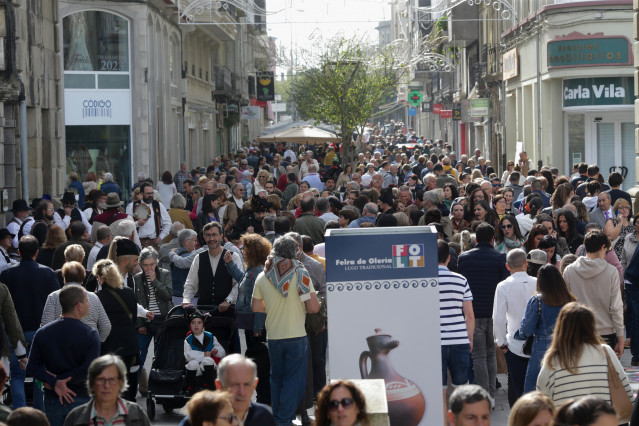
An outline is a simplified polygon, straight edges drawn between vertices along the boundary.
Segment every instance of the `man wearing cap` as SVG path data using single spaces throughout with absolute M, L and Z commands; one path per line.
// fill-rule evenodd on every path
M 6 269 L 14 265 L 18 264 L 18 261 L 10 257 L 8 251 L 12 245 L 12 241 L 16 235 L 11 234 L 5 227 L 0 230 L 0 273 Z
M 123 203 L 120 199 L 117 193 L 113 192 L 106 195 L 105 211 L 94 217 L 92 229 L 91 233 L 92 241 L 98 241 L 97 234 L 97 230 L 104 225 L 111 227 L 112 232 L 114 229 L 121 220 L 128 219 L 128 215 L 120 210 Z
M 6 285 L 10 292 L 27 344 L 30 345 L 40 325 L 42 314 L 48 295 L 59 288 L 57 277 L 52 269 L 35 262 L 39 247 L 38 240 L 32 235 L 21 237 L 18 248 L 21 258 L 21 263 L 4 271 L 0 275 L 0 281 Z M 10 362 L 11 368 L 11 384 L 14 409 L 26 405 L 26 400 L 24 388 L 24 382 L 25 374 L 19 363 L 14 351 L 12 350 Z M 34 408 L 43 409 L 43 395 L 38 386 L 33 386 L 34 394 Z
M 54 223 L 59 226 L 64 230 L 68 228 L 70 224 L 77 221 L 83 223 L 87 232 L 91 233 L 91 225 L 81 211 L 76 205 L 76 199 L 74 193 L 66 191 L 61 199 L 62 207 L 54 213 L 53 218 Z
M 381 193 L 378 199 L 377 203 L 379 207 L 379 210 L 382 215 L 392 214 L 396 213 L 393 207 L 394 200 L 393 193 L 391 188 L 385 188 Z
M 105 211 L 106 207 L 107 194 L 100 190 L 94 190 L 96 191 L 91 191 L 90 195 L 93 199 L 90 205 L 82 211 L 84 215 L 90 223 L 93 224 L 94 218 Z
M 238 293 L 238 283 L 227 270 L 224 259 L 225 254 L 229 253 L 235 265 L 243 271 L 243 262 L 238 254 L 227 250 L 222 247 L 224 236 L 222 226 L 217 222 L 209 222 L 203 228 L 203 236 L 209 250 L 201 252 L 194 258 L 184 285 L 183 305 L 189 305 L 195 295 L 199 291 L 198 305 L 218 306 L 220 312 L 226 312 L 230 306 L 235 303 Z
M 7 226 L 7 230 L 14 235 L 12 242 L 12 247 L 17 250 L 19 238 L 24 235 L 29 235 L 34 219 L 29 216 L 30 208 L 24 199 L 18 199 L 13 201 L 13 208 L 10 210 L 14 216 Z
M 153 185 L 147 182 L 143 182 L 140 186 L 140 192 L 143 196 L 142 200 L 132 203 L 127 206 L 126 213 L 135 220 L 138 233 L 143 247 L 152 246 L 158 251 L 162 240 L 170 233 L 171 219 L 164 205 L 154 199 Z M 134 212 L 137 206 L 142 203 L 148 207 L 150 213 L 147 218 L 138 218 L 134 216 Z

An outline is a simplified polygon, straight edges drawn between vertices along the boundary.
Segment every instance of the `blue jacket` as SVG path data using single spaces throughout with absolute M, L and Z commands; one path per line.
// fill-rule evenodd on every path
M 50 268 L 39 264 L 32 260 L 22 260 L 19 264 L 11 268 L 7 269 L 0 274 L 0 281 L 6 285 L 10 292 L 23 331 L 35 331 L 39 329 L 43 310 L 49 294 L 60 288 L 55 272 Z
M 236 312 L 239 314 L 252 314 L 251 302 L 252 294 L 256 279 L 264 269 L 263 265 L 255 266 L 247 269 L 244 274 L 233 261 L 227 264 L 227 269 L 232 276 L 239 284 L 239 290 L 236 302 Z M 264 331 L 266 315 L 265 313 L 255 313 L 253 329 L 254 332 L 259 332 Z
M 122 192 L 120 187 L 114 182 L 105 182 L 100 186 L 100 190 L 101 190 L 106 194 L 108 195 L 109 193 L 113 192 L 117 193 L 121 201 L 122 199 Z
M 75 189 L 77 191 L 78 195 L 78 206 L 81 210 L 84 209 L 85 201 L 85 193 L 84 188 L 82 184 L 76 180 L 74 180 L 69 184 L 69 188 Z
M 172 295 L 176 297 L 183 297 L 184 285 L 189 272 L 189 268 L 183 269 L 178 267 L 171 263 L 172 291 L 173 289 Z M 185 248 L 181 247 L 175 253 L 181 257 L 187 257 L 190 253 Z
M 476 318 L 492 318 L 493 305 L 496 288 L 498 284 L 510 275 L 506 267 L 506 254 L 498 251 L 489 243 L 477 243 L 474 248 L 461 254 L 458 259 L 458 272 L 462 274 L 468 281 L 473 297 L 473 305 L 474 313 Z

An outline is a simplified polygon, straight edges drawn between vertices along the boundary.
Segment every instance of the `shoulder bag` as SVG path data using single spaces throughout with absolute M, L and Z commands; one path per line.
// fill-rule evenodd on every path
M 617 414 L 618 420 L 622 423 L 629 423 L 633 408 L 632 402 L 628 396 L 622 382 L 617 373 L 617 372 L 612 363 L 608 352 L 606 348 L 602 347 L 603 350 L 606 357 L 607 365 L 607 371 L 611 403 Z
M 535 334 L 533 333 L 532 335 L 527 338 L 522 348 L 522 350 L 523 354 L 527 355 L 531 355 Z M 536 329 L 539 325 L 539 324 L 541 316 L 541 296 L 537 294 L 538 310 L 538 315 Z

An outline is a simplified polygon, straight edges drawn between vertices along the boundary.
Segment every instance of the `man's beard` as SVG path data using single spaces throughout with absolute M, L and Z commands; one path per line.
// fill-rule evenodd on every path
M 153 196 L 149 197 L 144 197 L 143 199 L 144 203 L 149 204 L 151 204 L 153 200 Z
M 46 214 L 45 213 L 45 218 L 50 221 L 54 220 L 53 219 L 53 214 L 50 215 Z

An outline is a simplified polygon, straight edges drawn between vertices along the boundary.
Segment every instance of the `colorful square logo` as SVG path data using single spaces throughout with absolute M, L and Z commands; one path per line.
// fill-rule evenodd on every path
M 424 244 L 405 244 L 403 245 L 393 245 L 392 248 L 393 268 L 399 268 L 424 267 L 425 262 L 424 259 Z

